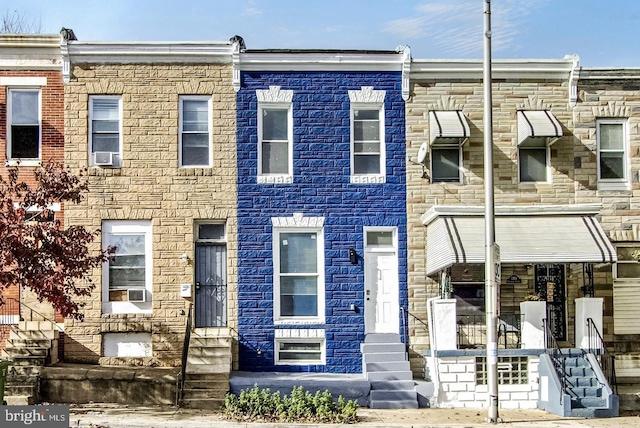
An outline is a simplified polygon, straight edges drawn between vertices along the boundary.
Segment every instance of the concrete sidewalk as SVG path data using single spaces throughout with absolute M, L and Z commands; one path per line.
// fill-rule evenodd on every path
M 564 418 L 538 410 L 500 410 L 499 415 L 503 422 L 496 425 L 486 423 L 487 410 L 483 409 L 437 409 L 399 410 L 376 410 L 361 408 L 358 412 L 361 422 L 351 426 L 371 428 L 406 427 L 420 428 L 435 427 L 468 428 L 476 427 L 505 426 L 516 428 L 591 428 L 640 427 L 640 416 L 630 415 L 608 419 L 594 419 Z M 312 427 L 332 428 L 349 426 L 345 425 L 285 424 L 231 422 L 224 420 L 219 412 L 185 409 L 178 409 L 174 407 L 132 407 L 110 404 L 93 404 L 89 405 L 72 405 L 70 411 L 71 416 L 70 427 L 115 428 L 241 428 Z

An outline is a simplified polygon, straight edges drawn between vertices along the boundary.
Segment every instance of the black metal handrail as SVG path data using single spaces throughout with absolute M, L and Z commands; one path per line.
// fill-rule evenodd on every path
M 184 388 L 186 377 L 186 372 L 190 339 L 192 327 L 192 303 L 189 304 L 187 319 L 186 323 L 184 340 L 183 345 L 181 365 L 181 371 L 178 376 L 177 380 L 176 397 L 176 406 L 179 406 L 181 400 L 183 396 Z
M 615 355 L 610 354 L 606 348 L 604 340 L 592 318 L 587 318 L 586 322 L 588 338 L 588 352 L 594 354 L 605 376 L 607 381 L 615 394 L 618 394 L 617 382 L 615 366 Z
M 568 394 L 568 384 L 569 386 L 568 378 L 565 367 L 566 356 L 562 352 L 554 335 L 550 328 L 546 318 L 543 318 L 543 326 L 544 338 L 547 350 L 546 350 L 552 362 L 555 371 L 561 384 L 561 389 L 562 393 L 560 398 L 562 401 L 562 395 Z
M 404 342 L 405 346 L 405 352 L 409 352 L 409 343 L 407 331 L 406 320 L 405 310 L 404 307 L 400 306 L 401 317 L 402 321 L 402 341 Z

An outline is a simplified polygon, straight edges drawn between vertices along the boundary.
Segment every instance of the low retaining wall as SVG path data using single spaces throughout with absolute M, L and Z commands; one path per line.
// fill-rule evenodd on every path
M 114 403 L 134 405 L 174 405 L 176 393 L 176 381 L 180 368 L 112 367 L 76 364 L 60 364 L 55 366 L 44 367 L 41 373 L 40 390 L 40 397 L 42 401 L 57 403 L 84 403 L 97 402 Z

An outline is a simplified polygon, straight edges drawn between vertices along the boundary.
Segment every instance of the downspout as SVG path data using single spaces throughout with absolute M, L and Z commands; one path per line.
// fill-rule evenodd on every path
M 430 355 L 431 362 L 431 366 L 433 370 L 433 374 L 430 378 L 434 385 L 434 393 L 431 401 L 434 403 L 438 403 L 439 387 L 439 368 L 437 362 L 435 344 L 436 333 L 435 324 L 433 317 L 432 305 L 436 300 L 440 300 L 440 297 L 432 297 L 427 300 L 427 313 L 429 325 L 429 336 L 431 357 Z

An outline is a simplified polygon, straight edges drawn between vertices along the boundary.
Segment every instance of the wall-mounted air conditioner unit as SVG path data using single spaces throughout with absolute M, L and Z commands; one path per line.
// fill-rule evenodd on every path
M 127 292 L 128 301 L 131 302 L 146 302 L 146 290 L 144 289 L 128 289 Z
M 114 154 L 113 152 L 94 152 L 93 155 L 94 156 L 93 163 L 96 166 L 113 166 Z

